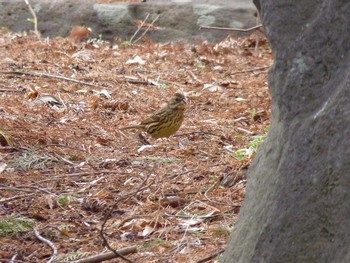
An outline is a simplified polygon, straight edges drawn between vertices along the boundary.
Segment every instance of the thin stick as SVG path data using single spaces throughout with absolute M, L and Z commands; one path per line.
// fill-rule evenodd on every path
M 34 21 L 34 32 L 39 39 L 40 37 L 40 31 L 39 33 L 37 25 L 38 23 L 37 17 L 35 13 L 35 12 L 30 4 L 28 0 L 24 0 L 28 7 L 31 14 L 32 14 Z
M 196 215 L 198 216 L 194 215 L 189 216 L 183 215 L 175 215 L 169 214 L 165 212 L 165 214 L 164 215 L 168 217 L 184 218 L 189 219 L 187 218 L 192 219 L 206 219 L 213 218 L 221 216 L 227 212 L 219 213 L 221 214 L 204 215 L 205 216 L 201 215 Z M 232 210 L 231 208 L 229 211 Z
M 16 259 L 18 255 L 19 254 L 15 254 L 11 259 L 9 262 L 10 263 L 15 263 L 16 261 Z
M 0 185 L 0 189 L 2 190 L 19 191 L 24 191 L 20 189 L 23 188 L 27 188 L 37 190 L 43 192 L 47 194 L 55 194 L 49 191 L 48 190 L 33 186 L 28 186 L 24 185 L 11 187 L 7 187 L 1 184 Z
M 83 152 L 84 152 L 85 154 L 86 150 L 79 149 L 74 147 L 62 144 L 48 144 L 46 145 L 45 145 L 36 149 L 36 150 L 40 150 L 48 147 L 58 147 L 67 148 Z
M 116 250 L 115 249 L 111 247 L 103 233 L 105 225 L 108 219 L 113 212 L 115 208 L 116 208 L 118 204 L 122 199 L 121 197 L 112 207 L 107 215 L 106 215 L 101 227 L 100 231 L 100 235 L 103 240 L 104 244 L 116 257 L 120 257 L 121 258 L 129 263 L 133 263 L 134 262 L 130 260 L 125 257 Z
M 223 136 L 216 134 L 213 133 L 209 131 L 195 131 L 193 132 L 185 133 L 173 135 L 173 137 L 177 137 L 190 135 L 194 134 L 205 135 L 209 135 L 217 137 L 224 141 L 227 141 L 232 142 L 233 140 L 226 138 Z
M 0 89 L 0 92 L 24 92 L 22 90 L 18 90 L 6 89 Z
M 152 25 L 156 22 L 160 15 L 159 15 L 150 23 L 152 24 L 149 24 L 147 28 L 139 38 L 134 41 L 134 44 L 140 40 L 140 38 L 141 40 L 143 36 L 147 33 L 151 26 L 154 26 Z
M 42 77 L 58 79 L 64 80 L 81 84 L 89 86 L 98 87 L 99 87 L 98 85 L 91 83 L 83 81 L 80 81 L 75 79 L 62 76 L 39 72 L 33 72 L 15 71 L 0 71 L 0 74 L 7 74 L 22 75 L 26 75 Z
M 251 31 L 256 30 L 262 27 L 262 24 L 258 24 L 260 25 L 257 25 L 253 27 L 247 29 L 231 28 L 216 27 L 206 26 L 202 26 L 198 29 L 202 30 L 201 29 L 215 30 L 230 31 L 247 32 Z
M 126 258 L 122 255 L 116 250 L 112 248 L 108 242 L 107 238 L 105 237 L 104 230 L 105 226 L 107 222 L 114 210 L 120 202 L 128 198 L 130 198 L 136 195 L 145 189 L 149 187 L 149 185 L 145 185 L 149 177 L 150 176 L 147 176 L 140 185 L 135 191 L 127 195 L 120 197 L 114 204 L 110 210 L 106 215 L 101 226 L 100 232 L 99 233 L 103 241 L 105 246 L 117 256 L 121 258 L 130 263 L 132 263 L 134 262 Z
M 72 263 L 95 263 L 104 261 L 112 259 L 118 257 L 114 252 L 108 252 L 102 254 L 96 255 L 82 259 L 75 261 L 70 262 Z M 137 252 L 137 247 L 135 246 L 131 246 L 129 247 L 124 248 L 117 250 L 116 251 L 121 255 L 126 255 Z
M 132 41 L 137 34 L 143 26 L 147 20 L 150 14 L 148 13 L 146 17 L 142 22 L 141 24 L 130 39 L 129 42 L 132 43 Z
M 216 257 L 221 254 L 226 250 L 224 249 L 221 250 L 205 258 L 198 261 L 196 262 L 199 263 L 203 263 L 208 261 Z
M 14 200 L 23 198 L 31 196 L 35 194 L 36 193 L 32 193 L 28 194 L 20 195 L 8 198 L 2 199 L 0 200 L 0 204 L 12 201 Z
M 133 84 L 138 84 L 147 85 L 151 85 L 153 84 L 147 81 L 137 80 L 126 80 L 126 82 Z
M 40 234 L 36 228 L 33 228 L 34 233 L 37 238 L 38 239 L 46 244 L 52 248 L 53 252 L 51 257 L 49 261 L 46 262 L 50 263 L 52 262 L 56 259 L 58 252 L 58 251 L 56 247 L 53 242 L 47 239 L 46 239 L 40 235 Z
M 244 73 L 256 71 L 263 70 L 270 68 L 270 66 L 262 66 L 264 67 L 259 67 L 246 70 L 238 71 L 237 71 L 230 73 L 231 76 L 235 74 Z

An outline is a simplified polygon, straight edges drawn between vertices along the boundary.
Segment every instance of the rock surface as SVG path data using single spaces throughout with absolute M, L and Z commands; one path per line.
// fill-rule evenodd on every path
M 269 83 L 273 101 L 272 114 L 272 122 L 268 137 L 251 167 L 248 179 L 246 199 L 222 262 L 251 263 L 279 263 L 283 262 L 304 263 L 341 263 L 350 262 L 350 158 L 350 51 L 349 46 L 350 2 L 339 0 L 298 1 L 282 0 L 260 0 L 262 20 L 275 55 L 275 63 L 270 72 Z
M 101 36 L 105 39 L 119 38 L 123 40 L 128 40 L 136 30 L 135 20 L 142 20 L 150 13 L 149 23 L 159 14 L 159 18 L 155 24 L 161 29 L 146 34 L 156 41 L 167 41 L 183 39 L 194 40 L 201 38 L 211 40 L 224 38 L 228 33 L 223 31 L 209 30 L 197 30 L 201 25 L 225 27 L 247 28 L 256 25 L 256 19 L 253 14 L 257 11 L 251 1 L 239 0 L 230 1 L 226 0 L 217 1 L 211 0 L 195 0 L 191 1 L 181 0 L 164 1 L 154 0 L 149 0 L 145 3 L 127 3 L 123 2 L 113 3 L 99 3 L 93 0 L 58 0 L 54 1 L 44 0 L 31 0 L 30 2 L 38 17 L 38 30 L 45 36 L 53 37 L 58 36 L 67 36 L 74 25 L 84 25 L 91 28 L 93 37 Z M 33 30 L 33 24 L 27 20 L 32 17 L 24 0 L 0 0 L 0 27 L 6 27 L 15 32 Z

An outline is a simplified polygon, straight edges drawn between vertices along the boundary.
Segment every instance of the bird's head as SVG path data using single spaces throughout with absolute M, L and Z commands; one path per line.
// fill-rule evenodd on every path
M 183 93 L 179 92 L 176 92 L 172 98 L 170 100 L 168 105 L 172 108 L 183 109 L 184 109 L 187 102 L 186 103 L 186 98 Z

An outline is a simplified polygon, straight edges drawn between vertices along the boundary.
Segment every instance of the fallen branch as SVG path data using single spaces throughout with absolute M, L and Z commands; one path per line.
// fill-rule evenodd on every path
M 204 29 L 211 30 L 215 30 L 230 31 L 247 32 L 251 31 L 256 30 L 262 27 L 262 24 L 258 24 L 260 25 L 257 25 L 253 27 L 247 29 L 233 28 L 214 27 L 210 26 L 200 26 L 200 30 Z
M 52 248 L 53 252 L 51 257 L 49 261 L 46 262 L 50 263 L 52 262 L 56 259 L 58 252 L 58 251 L 56 247 L 53 242 L 47 239 L 46 239 L 40 235 L 40 234 L 36 228 L 33 228 L 34 233 L 37 238 L 38 239 L 46 244 Z
M 0 71 L 0 74 L 8 74 L 21 75 L 25 75 L 43 77 L 56 79 L 60 79 L 63 80 L 77 83 L 89 86 L 98 87 L 99 87 L 98 85 L 91 83 L 83 81 L 80 81 L 75 79 L 62 76 L 45 73 L 39 72 L 34 72 L 16 71 Z
M 95 263 L 104 261 L 112 259 L 118 257 L 114 252 L 108 252 L 106 253 L 101 254 L 93 256 L 92 256 L 82 259 L 75 261 L 70 262 L 72 263 Z M 128 247 L 117 250 L 118 254 L 122 255 L 126 255 L 137 252 L 137 247 L 135 246 L 131 246 L 129 247 Z

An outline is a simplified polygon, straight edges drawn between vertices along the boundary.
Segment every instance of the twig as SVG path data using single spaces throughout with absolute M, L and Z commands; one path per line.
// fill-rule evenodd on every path
M 120 198 L 112 207 L 107 215 L 106 215 L 100 230 L 100 235 L 103 240 L 105 246 L 117 257 L 119 257 L 126 261 L 130 263 L 134 263 L 133 262 L 125 257 L 116 250 L 115 249 L 111 247 L 106 238 L 104 235 L 103 231 L 106 223 L 108 219 L 113 212 L 116 207 L 118 204 L 122 199 Z
M 133 80 L 129 79 L 131 80 L 126 80 L 126 82 L 133 84 L 138 84 L 147 85 L 151 85 L 153 84 L 148 81 L 138 80 Z
M 23 90 L 19 90 L 7 89 L 0 89 L 0 92 L 23 92 Z
M 9 263 L 13 263 L 16 262 L 16 257 L 17 259 L 18 254 L 16 254 L 10 259 Z
M 169 179 L 173 179 L 179 176 L 193 172 L 197 171 L 199 169 L 192 169 L 179 173 L 167 176 L 165 178 Z
M 12 201 L 14 200 L 23 198 L 31 196 L 35 194 L 36 193 L 32 193 L 28 194 L 20 195 L 8 198 L 2 199 L 0 200 L 0 204 Z
M 203 263 L 208 261 L 216 257 L 221 254 L 226 250 L 224 249 L 221 250 L 205 258 L 198 261 L 196 262 L 199 263 Z
M 30 4 L 28 0 L 24 0 L 28 7 L 31 14 L 32 14 L 34 21 L 33 20 L 34 26 L 34 32 L 39 39 L 40 37 L 40 31 L 39 33 L 37 25 L 38 23 L 37 17 L 35 13 L 35 12 Z
M 190 72 L 189 73 L 192 77 L 193 79 L 199 83 L 202 83 L 202 81 L 198 79 L 198 78 L 192 71 L 188 71 L 186 72 Z
M 204 192 L 204 196 L 206 199 L 207 200 L 212 203 L 222 205 L 233 207 L 241 207 L 241 205 L 239 204 L 233 203 L 235 204 L 223 203 L 222 201 L 218 201 L 212 200 L 212 199 L 208 197 L 208 193 L 218 185 L 219 185 L 221 181 L 219 180 L 221 179 L 219 179 Z
M 37 238 L 38 239 L 43 242 L 45 243 L 52 248 L 53 252 L 49 261 L 46 262 L 50 263 L 52 262 L 56 259 L 58 252 L 58 251 L 56 247 L 53 242 L 47 239 L 46 239 L 40 235 L 40 234 L 36 228 L 33 228 L 34 233 Z
M 103 241 L 105 246 L 110 250 L 117 256 L 121 258 L 130 263 L 132 263 L 134 262 L 126 258 L 122 255 L 116 250 L 111 247 L 106 238 L 104 234 L 104 229 L 107 222 L 114 210 L 121 201 L 134 196 L 138 193 L 144 189 L 145 189 L 149 186 L 144 184 L 147 182 L 149 176 L 146 177 L 146 178 L 134 192 L 124 196 L 120 197 L 114 204 L 110 210 L 106 215 L 101 226 L 100 232 L 99 232 L 101 237 Z
M 168 217 L 172 217 L 190 219 L 208 219 L 217 217 L 221 216 L 226 213 L 228 212 L 224 212 L 219 214 L 203 215 L 176 215 L 168 214 L 166 211 L 164 215 Z M 232 210 L 231 208 L 229 211 Z
M 211 199 L 208 197 L 208 193 L 218 185 L 220 184 L 220 180 L 218 180 L 213 184 L 205 191 L 204 196 L 208 201 L 213 203 L 215 204 L 219 204 L 223 205 L 232 206 L 236 207 L 236 206 L 240 207 L 240 205 L 233 204 L 235 205 L 228 204 L 224 204 L 221 202 L 216 201 Z
M 154 26 L 152 25 L 156 22 L 160 15 L 159 15 L 150 23 L 152 24 L 149 24 L 147 28 L 142 34 L 139 38 L 134 41 L 134 44 L 140 40 L 140 38 L 141 40 L 143 36 L 147 33 L 151 26 Z
M 25 190 L 21 190 L 21 188 L 27 188 L 37 190 L 43 192 L 47 194 L 55 194 L 49 191 L 48 190 L 33 186 L 25 186 L 27 185 L 20 186 L 8 187 L 0 184 L 0 189 L 2 190 L 19 191 L 27 191 Z
M 143 26 L 147 20 L 150 14 L 148 13 L 146 17 L 142 22 L 141 24 L 130 39 L 129 42 L 132 43 L 132 41 L 137 34 Z
M 249 135 L 253 135 L 256 133 L 251 131 L 250 131 L 246 129 L 240 127 L 236 127 L 237 130 L 241 132 L 245 133 Z
M 238 71 L 236 71 L 229 74 L 231 75 L 242 73 L 245 73 L 255 71 L 262 70 L 270 68 L 270 66 L 262 66 L 264 67 L 260 67 L 246 70 Z
M 195 131 L 193 132 L 185 133 L 173 135 L 175 137 L 185 136 L 194 134 L 205 135 L 209 135 L 217 137 L 219 137 L 221 140 L 228 141 L 232 142 L 233 140 L 226 138 L 223 136 L 207 131 Z
M 48 144 L 44 145 L 40 147 L 36 148 L 36 150 L 39 150 L 50 147 L 59 147 L 66 148 L 79 151 L 86 153 L 86 150 L 75 148 L 77 147 L 74 147 L 62 144 Z
M 106 174 L 115 174 L 122 175 L 126 175 L 130 174 L 125 172 L 121 172 L 118 170 L 101 170 L 99 171 L 82 172 L 78 173 L 66 174 L 59 176 L 57 176 L 53 178 L 41 180 L 30 184 L 31 185 L 36 184 L 53 181 L 61 180 L 64 178 L 70 178 L 79 176 L 80 177 L 96 175 L 105 173 Z
M 59 79 L 63 80 L 77 83 L 89 86 L 98 87 L 99 87 L 98 85 L 91 83 L 83 81 L 80 81 L 75 79 L 57 75 L 47 74 L 49 73 L 35 72 L 16 71 L 0 71 L 0 74 L 8 74 L 21 75 L 25 75 L 43 77 L 50 78 Z
M 19 191 L 23 192 L 32 193 L 34 192 L 30 190 L 19 189 L 15 187 L 7 186 L 5 186 L 1 184 L 0 186 L 0 190 L 11 191 L 16 191 L 21 192 Z
M 74 177 L 78 176 L 80 177 L 92 175 L 103 174 L 103 173 L 108 174 L 117 174 L 122 175 L 126 174 L 126 175 L 130 173 L 122 172 L 119 170 L 98 170 L 100 171 L 95 171 L 83 172 L 77 173 L 67 174 L 60 176 L 56 177 L 59 179 L 61 179 L 65 177 Z
M 230 31 L 247 32 L 259 29 L 261 26 L 262 28 L 262 24 L 258 24 L 260 25 L 257 25 L 253 27 L 247 29 L 231 28 L 216 27 L 206 26 L 201 26 L 199 29 L 201 30 L 202 29 L 217 30 Z
M 75 261 L 70 262 L 73 263 L 94 263 L 101 262 L 103 261 L 112 259 L 117 257 L 117 255 L 113 252 L 108 252 L 101 254 L 92 256 L 82 259 Z M 129 247 L 123 248 L 116 251 L 121 255 L 126 255 L 137 252 L 137 247 L 135 246 L 131 246 Z
M 77 191 L 76 194 L 87 192 L 85 191 L 91 188 L 98 182 L 106 178 L 104 177 L 106 176 L 103 176 L 99 178 L 95 180 L 94 180 L 91 182 L 88 183 L 90 184 L 86 187 L 82 189 Z

